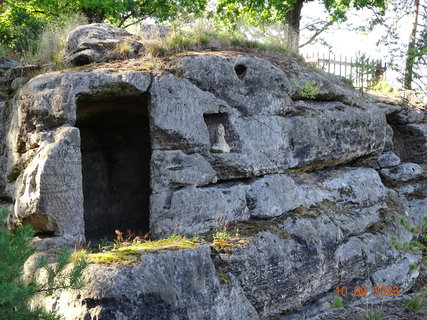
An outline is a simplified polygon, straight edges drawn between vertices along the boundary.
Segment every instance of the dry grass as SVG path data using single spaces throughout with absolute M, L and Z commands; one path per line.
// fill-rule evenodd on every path
M 87 19 L 77 14 L 70 17 L 67 21 L 63 21 L 62 26 L 54 25 L 48 25 L 40 37 L 36 52 L 32 53 L 30 49 L 23 53 L 21 60 L 26 64 L 39 64 L 39 65 L 51 63 L 61 66 L 63 61 L 66 39 L 69 33 L 78 26 L 87 23 Z

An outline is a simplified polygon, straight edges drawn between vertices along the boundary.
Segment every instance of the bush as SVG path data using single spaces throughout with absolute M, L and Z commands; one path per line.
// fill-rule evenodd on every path
M 31 226 L 18 226 L 14 232 L 7 230 L 5 226 L 0 223 L 0 314 L 2 320 L 53 319 L 60 319 L 57 315 L 50 312 L 46 312 L 42 307 L 31 307 L 30 303 L 36 299 L 40 294 L 51 294 L 59 290 L 71 288 L 76 289 L 81 288 L 83 285 L 81 278 L 82 272 L 86 265 L 86 262 L 83 255 L 74 253 L 66 249 L 61 249 L 56 264 L 49 264 L 46 259 L 40 259 L 38 266 L 46 273 L 45 281 L 41 282 L 31 279 L 25 281 L 22 276 L 24 264 L 27 260 L 35 251 L 31 244 L 32 239 L 35 233 Z M 6 209 L 0 207 L 0 222 L 4 221 L 8 214 Z M 73 261 L 73 265 L 70 269 L 66 267 Z

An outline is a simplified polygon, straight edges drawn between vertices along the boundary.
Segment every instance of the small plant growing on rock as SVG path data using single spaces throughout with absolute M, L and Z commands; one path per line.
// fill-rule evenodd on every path
M 343 298 L 340 296 L 335 296 L 332 302 L 331 307 L 334 308 L 340 308 L 344 306 L 343 302 Z
M 299 93 L 302 98 L 309 99 L 315 99 L 319 91 L 319 87 L 316 82 L 316 81 L 312 80 L 314 81 L 306 81 L 305 80 L 304 85 L 302 85 L 295 83 L 296 86 Z
M 226 240 L 230 238 L 230 237 L 228 233 L 224 231 L 222 232 L 219 231 L 217 232 L 213 235 L 213 239 L 219 239 Z
M 410 263 L 408 266 L 410 270 L 414 270 L 417 269 L 418 265 L 415 263 Z

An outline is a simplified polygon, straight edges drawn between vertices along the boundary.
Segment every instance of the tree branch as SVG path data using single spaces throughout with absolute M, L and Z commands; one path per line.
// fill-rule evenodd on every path
M 122 28 L 123 25 L 126 21 L 128 19 L 132 16 L 132 12 L 130 13 L 129 14 L 124 16 L 121 20 L 118 26 L 120 28 Z
M 128 24 L 122 27 L 122 28 L 126 29 L 128 27 L 136 24 L 142 21 L 153 14 L 154 12 L 154 11 L 136 20 L 135 21 Z
M 299 44 L 299 48 L 304 47 L 304 46 L 309 44 L 314 41 L 317 36 L 323 32 L 330 26 L 332 25 L 334 21 L 332 20 L 329 21 L 329 22 L 325 24 L 322 28 L 318 30 L 304 43 L 300 45 Z

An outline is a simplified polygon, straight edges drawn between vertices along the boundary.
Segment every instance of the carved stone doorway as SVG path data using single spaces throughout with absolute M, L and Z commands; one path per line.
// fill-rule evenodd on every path
M 80 96 L 77 102 L 77 119 L 76 126 L 80 129 L 81 142 L 85 232 L 87 240 L 92 242 L 104 238 L 111 239 L 115 237 L 115 229 L 125 233 L 129 229 L 136 234 L 143 234 L 149 231 L 150 164 L 151 155 L 150 132 L 148 110 L 150 99 L 149 94 L 139 92 L 126 96 L 111 95 L 89 96 Z

